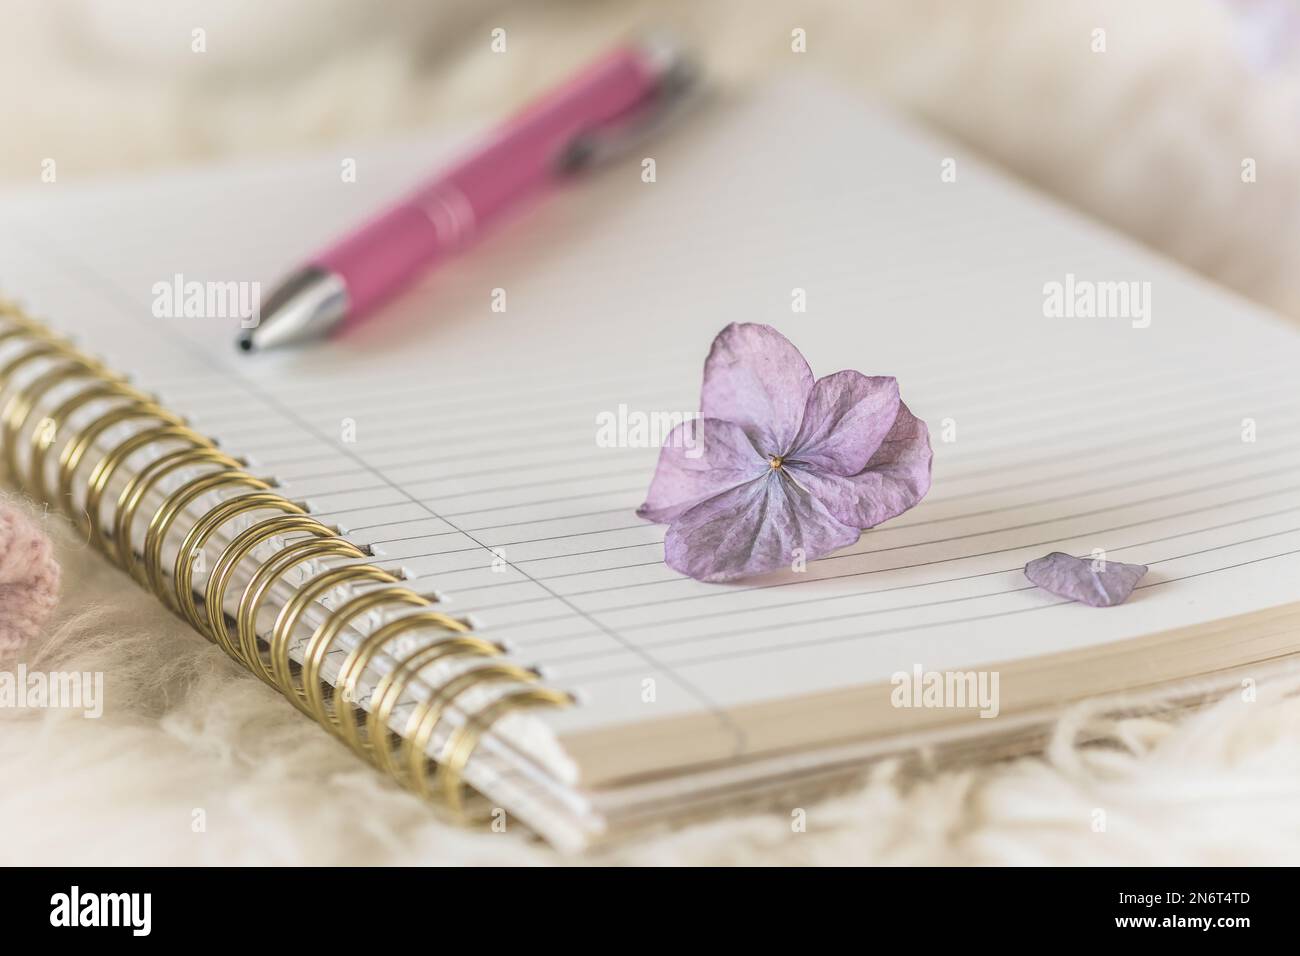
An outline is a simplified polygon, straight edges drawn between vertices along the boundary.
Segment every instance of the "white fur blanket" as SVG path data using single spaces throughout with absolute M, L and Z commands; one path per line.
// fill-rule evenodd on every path
M 1290 314 L 1300 315 L 1300 286 L 1289 280 L 1300 246 L 1297 70 L 1282 36 L 1268 41 L 1274 63 L 1265 70 L 1244 61 L 1231 9 L 1213 0 L 1071 2 L 1023 0 L 764 3 L 485 3 L 336 0 L 231 3 L 7 0 L 0 46 L 0 111 L 7 117 L 0 177 L 37 180 L 43 158 L 57 158 L 62 183 L 99 173 L 408 131 L 435 119 L 481 119 L 545 83 L 634 24 L 665 23 L 703 49 L 714 71 L 738 82 L 781 69 L 820 69 L 920 114 L 1023 176 L 1225 283 Z M 0 798 L 0 863 L 549 863 L 558 858 L 520 832 L 478 833 L 444 826 L 421 802 L 392 786 L 138 590 L 53 519 L 40 519 L 53 532 L 64 571 L 61 607 L 25 661 L 31 669 L 104 672 L 106 701 L 100 720 L 54 711 L 0 710 L 0 764 L 8 772 Z M 887 766 L 853 793 L 809 805 L 807 833 L 792 833 L 788 813 L 734 815 L 603 852 L 596 861 L 662 863 L 1294 863 L 1300 856 L 1300 701 L 1286 685 L 1263 685 L 1253 704 L 1234 698 L 1177 722 L 1140 718 L 1102 727 L 1116 747 L 1073 747 L 1087 710 L 1067 719 L 1047 755 L 903 781 Z M 490 30 L 505 27 L 510 51 L 503 57 L 489 52 Z M 808 53 L 791 53 L 790 30 L 807 30 Z M 195 28 L 205 29 L 206 53 L 190 49 Z M 1242 182 L 1245 159 L 1255 160 L 1256 182 Z M 1105 31 L 1105 52 L 1092 50 L 1098 29 Z

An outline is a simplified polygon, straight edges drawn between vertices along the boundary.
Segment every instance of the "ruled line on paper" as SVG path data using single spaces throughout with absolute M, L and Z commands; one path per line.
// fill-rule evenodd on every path
M 539 581 L 552 581 L 591 574 L 662 565 L 662 530 L 657 530 L 653 540 L 620 546 L 583 550 L 531 558 L 513 558 L 511 564 L 518 565 L 557 562 L 599 554 L 640 549 L 655 549 L 657 556 L 652 560 L 590 568 L 577 571 L 533 575 Z M 886 526 L 873 530 L 868 543 L 875 543 L 884 532 L 905 530 L 917 527 L 1011 512 L 1079 497 L 1079 491 L 1026 502 L 1022 505 L 1011 505 L 908 524 Z M 1115 491 L 1138 485 L 1169 478 L 1183 473 L 1181 470 L 1132 480 L 1088 491 L 1088 496 L 1104 491 Z M 428 552 L 400 553 L 401 560 L 409 562 L 456 553 L 483 552 L 477 547 Z M 893 550 L 898 548 L 852 547 L 830 557 L 838 559 Z M 493 566 L 489 562 L 443 573 L 449 575 L 488 569 Z M 1271 457 L 1279 453 L 1300 451 L 1300 445 L 1276 450 L 1260 457 Z M 1276 472 L 1259 474 L 1253 477 L 1265 477 L 1272 474 L 1289 472 L 1293 469 L 1289 466 Z M 928 541 L 897 546 L 901 548 L 919 547 L 932 542 Z M 1003 527 L 979 534 L 1012 529 Z M 1164 500 L 1169 495 L 1163 495 L 1149 500 Z M 1193 490 L 1200 491 L 1215 486 L 1203 486 Z M 1071 515 L 1056 520 L 1067 520 L 1079 515 Z M 941 543 L 955 539 L 937 539 Z M 645 526 L 655 530 L 661 526 Z M 1139 504 L 1144 502 L 1136 501 L 1130 504 Z M 1022 525 L 1011 528 L 1027 527 Z M 456 532 L 445 532 L 452 535 Z
M 1046 455 L 1031 460 L 1021 461 L 1011 460 L 1004 465 L 1005 470 L 1022 471 L 1027 468 L 1045 461 L 1054 462 L 1059 460 L 1060 455 Z M 1134 440 L 1121 443 L 1113 442 L 1105 446 L 1094 446 L 1093 451 L 1098 451 L 1133 445 L 1145 445 L 1151 443 L 1153 437 L 1149 434 L 1145 434 Z M 955 482 L 971 477 L 973 473 L 963 473 L 960 469 L 950 473 L 945 469 L 941 477 L 945 485 L 950 485 Z M 532 487 L 527 481 L 519 484 L 484 490 L 501 491 Z M 541 504 L 556 500 L 565 500 L 561 499 L 545 499 L 508 505 L 512 508 L 522 507 L 532 504 Z M 1188 433 L 1194 433 L 1203 432 L 1205 425 L 1197 425 L 1183 430 Z M 968 497 L 988 493 L 988 489 L 979 489 L 958 497 Z M 1134 460 L 1114 462 L 1113 466 L 1124 466 L 1144 460 L 1135 458 Z M 891 523 L 888 527 L 899 527 L 908 522 L 909 518 L 905 517 L 900 521 Z M 444 499 L 437 496 L 432 496 L 424 500 L 433 503 L 437 503 Z M 576 517 L 581 515 L 563 515 L 538 520 L 555 520 L 564 517 Z M 462 516 L 470 512 L 446 512 L 447 516 Z M 488 530 L 488 527 L 467 526 L 467 530 Z M 1037 479 L 1032 479 L 1021 482 L 1021 486 L 1033 483 L 1037 483 Z M 1184 446 L 1185 451 L 1193 451 L 1198 447 L 1195 445 Z M 624 509 L 608 509 L 608 511 L 594 513 L 616 513 Z M 589 497 L 587 493 L 571 496 L 577 499 Z M 638 493 L 642 490 L 638 487 L 629 490 Z M 486 510 L 496 511 L 500 510 L 500 506 Z M 1271 407 L 1266 406 L 1264 411 L 1273 411 Z M 609 494 L 617 492 L 603 491 L 600 494 Z M 999 484 L 999 488 L 1004 488 L 1009 486 Z M 1111 462 L 1106 462 L 1108 467 L 1112 466 Z M 1265 456 L 1271 452 L 1261 452 Z M 594 512 L 584 512 L 581 514 L 591 514 Z M 364 525 L 366 529 L 374 525 Z M 603 477 L 599 474 L 591 477 Z M 940 497 L 939 501 L 948 500 Z M 552 483 L 562 483 L 558 480 Z
M 1094 528 L 1080 533 L 1056 535 L 1044 539 L 991 550 L 938 558 L 914 563 L 860 571 L 849 571 L 813 578 L 777 581 L 773 583 L 708 590 L 704 592 L 602 608 L 590 612 L 608 614 L 619 611 L 660 608 L 668 604 L 732 597 L 741 593 L 804 586 L 814 583 L 906 570 L 1031 548 L 1047 547 L 1060 541 L 1101 535 L 1157 522 L 1185 517 L 1233 505 L 1261 500 L 1279 495 L 1300 493 L 1300 484 L 1224 502 L 1219 502 L 1176 513 L 1103 528 Z M 485 612 L 536 602 L 540 598 L 494 604 L 470 605 L 475 612 Z M 653 584 L 676 583 L 690 584 L 689 579 L 676 578 Z M 609 588 L 607 593 L 625 593 L 626 587 Z M 866 557 L 875 552 L 868 552 L 855 557 Z
M 559 433 L 559 438 L 592 437 L 595 425 L 570 415 L 555 422 L 530 415 L 527 425 L 510 424 L 505 429 L 463 429 L 440 427 L 429 432 L 428 438 L 450 447 L 450 454 L 459 459 L 480 451 L 481 446 L 500 456 L 520 458 L 535 450 L 553 447 L 557 437 L 549 426 L 566 425 L 573 430 Z M 1205 394 L 1212 388 L 1226 388 L 1234 383 L 1264 381 L 1269 389 L 1296 394 L 1295 386 L 1284 378 L 1267 376 L 1261 369 L 1227 375 L 1211 382 L 1181 383 L 1179 387 L 1160 391 L 1129 390 L 1106 401 L 1088 401 L 1085 406 L 1092 416 L 1107 408 L 1124 411 L 1136 402 L 1164 397 L 1172 399 L 1190 393 Z M 1037 396 L 1032 404 L 1019 400 L 999 406 L 1030 410 L 1025 415 L 998 415 L 997 424 L 1000 429 L 1012 432 L 1038 424 L 1051 423 L 1057 415 L 1070 410 L 1070 406 L 1053 402 L 1051 393 Z M 365 442 L 367 457 L 409 449 L 413 435 L 409 422 L 386 433 L 402 435 L 403 440 L 392 444 Z M 280 435 L 276 441 L 268 443 L 253 438 L 239 442 L 242 450 L 256 454 L 271 449 L 294 448 L 296 443 Z M 649 406 L 658 409 L 684 412 L 695 403 L 682 396 L 665 398 L 661 397 Z M 391 410 L 383 407 L 367 407 L 364 397 L 354 405 L 352 417 L 359 420 L 369 415 L 393 416 Z M 537 443 L 501 443 L 501 439 L 517 435 L 531 435 L 541 432 L 546 436 Z M 962 401 L 962 418 L 978 421 L 982 410 L 978 405 L 969 405 Z M 1224 408 L 1224 397 L 1219 395 L 1191 406 Z M 1044 436 L 1066 444 L 1077 438 L 1077 434 Z M 602 407 L 601 401 L 588 399 L 584 404 L 594 410 Z M 1081 398 L 1075 390 L 1067 389 L 1061 393 L 1064 397 Z M 313 436 L 302 436 L 297 442 L 320 441 Z M 926 398 L 928 404 L 942 406 L 942 400 Z M 521 394 L 515 401 L 521 404 L 527 401 Z M 316 427 L 324 427 L 321 419 L 315 419 Z
M 801 627 L 847 620 L 858 620 L 882 614 L 926 609 L 1034 590 L 1036 586 L 1031 583 L 1024 583 L 1019 586 L 970 596 L 944 598 L 903 605 L 878 607 L 841 614 L 816 617 L 799 617 L 798 622 Z M 791 621 L 772 624 L 758 624 L 728 630 L 705 632 L 684 637 L 676 636 L 667 639 L 647 641 L 646 646 L 660 649 L 673 646 L 699 647 L 716 640 L 753 635 L 767 631 L 789 629 Z M 1218 545 L 1160 558 L 1144 558 L 1144 563 L 1152 567 L 1178 560 L 1268 540 L 1285 535 L 1300 533 L 1300 525 Z M 989 577 L 1016 575 L 1019 581 L 1024 582 L 1022 565 L 955 577 L 933 582 L 879 589 L 863 594 L 874 595 L 900 590 L 934 586 Z M 561 654 L 547 654 L 548 663 L 562 665 L 575 660 L 588 660 L 618 655 L 617 649 L 604 649 L 570 657 Z M 1108 554 L 1127 552 L 1140 547 L 1201 532 L 1197 531 L 1107 549 Z M 763 609 L 768 612 L 790 609 L 791 603 Z M 1300 511 L 1298 506 L 1287 511 Z
M 788 650 L 794 647 L 805 648 L 850 642 L 886 635 L 895 635 L 916 631 L 970 624 L 1075 605 L 1073 601 L 1067 599 L 1034 606 L 1016 608 L 984 615 L 978 615 L 936 623 L 888 628 L 873 632 L 851 632 L 814 640 L 798 645 L 785 645 L 745 650 L 719 655 L 674 661 L 674 667 L 681 669 L 719 661 L 733 662 Z M 1148 590 L 1269 561 L 1300 555 L 1298 548 L 1204 571 L 1137 585 L 1136 590 Z M 584 681 L 591 684 L 624 676 L 636 676 L 642 672 L 633 668 L 584 676 Z M 1011 591 L 988 596 L 1000 596 Z

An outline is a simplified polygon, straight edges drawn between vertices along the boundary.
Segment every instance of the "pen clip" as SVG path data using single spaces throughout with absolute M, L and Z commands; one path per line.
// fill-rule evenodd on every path
M 665 50 L 666 60 L 654 89 L 643 103 L 624 116 L 610 123 L 583 131 L 575 136 L 561 149 L 556 159 L 556 169 L 562 175 L 573 175 L 618 159 L 628 154 L 638 145 L 656 135 L 679 118 L 693 102 L 699 86 L 699 72 L 694 61 L 679 49 Z

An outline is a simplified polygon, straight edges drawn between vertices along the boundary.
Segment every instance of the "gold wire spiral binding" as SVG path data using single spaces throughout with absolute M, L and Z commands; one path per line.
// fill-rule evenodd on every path
M 503 694 L 476 712 L 451 734 L 442 752 L 440 774 L 443 799 L 455 817 L 468 823 L 484 821 L 486 817 L 473 817 L 466 811 L 464 772 L 483 735 L 499 719 L 506 714 L 518 710 L 543 706 L 562 707 L 571 705 L 574 701 L 570 695 L 547 687 L 535 687 Z M 412 777 L 422 785 L 426 778 L 424 773 L 416 771 Z
M 204 602 L 208 618 L 207 634 L 227 653 L 243 663 L 251 670 L 254 666 L 245 659 L 242 649 L 231 637 L 230 627 L 224 611 L 228 587 L 240 562 L 261 545 L 290 533 L 306 532 L 319 538 L 326 538 L 335 533 L 315 519 L 305 515 L 290 514 L 261 521 L 241 532 L 224 551 L 209 576 Z
M 40 394 L 29 397 L 28 389 L 34 384 L 39 388 L 42 384 L 39 378 L 35 383 L 29 383 L 28 388 L 17 390 L 5 404 L 3 438 L 5 445 L 3 458 L 6 472 L 12 481 L 18 478 L 18 455 L 17 426 L 13 423 L 25 421 Z M 20 353 L 0 367 L 0 388 L 6 388 L 27 363 L 60 356 L 57 344 L 38 341 L 34 347 Z
M 192 447 L 209 446 L 208 440 L 188 427 L 182 426 L 164 425 L 143 429 L 121 443 L 99 461 L 91 472 L 87 482 L 85 513 L 81 526 L 82 531 L 89 535 L 91 544 L 114 557 L 114 543 L 104 536 L 99 521 L 92 517 L 101 515 L 102 499 L 118 469 L 132 454 L 149 447 L 163 445 L 174 439 L 189 443 Z
M 366 552 L 274 490 L 274 482 L 245 471 L 246 463 L 218 449 L 213 441 L 11 303 L 0 298 L 0 465 L 10 480 L 78 522 L 91 543 L 193 627 L 357 752 L 421 795 L 441 797 L 456 815 L 466 819 L 465 771 L 484 735 L 501 716 L 527 707 L 571 705 L 569 695 L 539 685 L 537 672 L 505 661 L 499 646 L 472 633 L 469 625 L 438 610 L 435 601 L 403 586 L 401 575 L 365 562 Z M 259 615 L 271 592 L 293 568 L 310 564 L 313 569 L 279 610 L 267 640 L 257 633 Z M 333 685 L 323 679 L 324 663 L 352 623 L 375 612 L 380 622 L 351 643 Z M 293 659 L 294 637 L 310 610 L 342 587 L 349 592 L 310 633 L 298 663 Z M 471 690 L 500 686 L 448 729 L 438 758 L 428 753 L 450 708 L 460 711 Z M 200 558 L 224 530 L 228 535 L 199 596 L 195 590 Z M 391 723 L 416 682 L 430 689 L 393 733 Z M 363 707 L 365 677 L 381 654 L 390 662 Z M 397 639 L 421 630 L 436 632 L 405 655 L 395 651 Z M 436 680 L 428 669 L 462 657 L 467 663 Z M 236 579 L 243 582 L 233 616 L 225 610 Z M 83 506 L 76 504 L 74 488 L 81 473 L 87 473 Z M 189 511 L 208 497 L 218 501 L 196 520 Z M 116 477 L 130 472 L 115 500 L 108 496 Z M 181 538 L 174 560 L 165 558 L 170 540 Z M 140 523 L 147 531 L 138 548 L 133 538 Z M 258 562 L 259 547 L 273 552 Z M 27 461 L 19 454 L 26 440 Z
M 238 470 L 203 475 L 188 482 L 170 494 L 149 521 L 144 544 L 144 570 L 147 583 L 161 601 L 173 607 L 179 607 L 179 596 L 174 603 L 168 592 L 162 562 L 163 547 L 172 526 L 190 504 L 211 492 L 224 488 L 238 488 L 265 490 L 271 487 L 270 483 Z
M 414 607 L 429 607 L 429 601 L 406 588 L 386 587 L 359 594 L 341 607 L 337 607 L 329 619 L 314 631 L 303 651 L 303 701 L 311 715 L 331 730 L 338 730 L 338 717 L 330 707 L 328 697 L 321 685 L 321 670 L 325 663 L 325 657 L 333 646 L 344 626 L 364 614 L 379 610 L 386 605 Z
M 411 780 L 415 789 L 423 795 L 432 797 L 434 792 L 427 768 L 427 751 L 445 711 L 464 693 L 486 681 L 496 682 L 505 681 L 528 683 L 536 680 L 539 675 L 511 664 L 501 665 L 490 664 L 464 672 L 437 688 L 433 695 L 417 707 L 411 718 L 410 724 L 415 726 L 415 731 L 402 742 L 402 750 L 408 771 L 407 779 Z M 449 738 L 445 747 L 450 747 L 453 738 Z M 436 777 L 439 768 L 435 766 L 432 772 Z
M 469 631 L 464 625 L 438 612 L 421 612 L 393 620 L 373 631 L 349 653 L 341 665 L 335 684 L 335 697 L 347 702 L 358 699 L 361 678 L 376 655 L 387 647 L 390 641 L 404 633 L 431 624 L 451 630 L 460 629 Z M 437 642 L 448 655 L 484 655 L 495 656 L 499 651 L 494 645 L 470 636 L 441 637 Z M 333 711 L 334 723 L 341 737 L 357 752 L 367 756 L 378 741 L 369 738 L 369 726 L 365 738 L 359 734 L 360 724 L 355 720 L 339 720 L 337 708 Z
M 393 603 L 423 606 L 428 602 L 404 588 L 386 587 L 358 595 L 333 611 L 328 619 L 314 631 L 304 650 L 302 666 L 303 684 L 300 688 L 294 683 L 289 650 L 290 636 L 310 602 L 340 586 L 373 583 L 395 585 L 401 580 L 391 573 L 369 565 L 356 565 L 327 570 L 308 581 L 281 611 L 273 627 L 270 642 L 270 660 L 274 678 L 288 696 L 304 703 L 308 711 L 333 730 L 335 715 L 326 708 L 319 676 L 324 659 L 345 626 L 362 614 Z
M 83 377 L 93 371 L 83 363 L 71 362 L 56 365 L 39 376 L 6 403 L 0 418 L 3 422 L 5 449 L 5 463 L 7 471 L 10 475 L 16 474 L 18 469 L 19 436 L 37 402 L 48 391 L 67 381 Z M 40 442 L 49 438 L 49 429 L 43 426 L 33 430 L 31 440 L 33 448 Z M 112 385 L 104 385 L 105 390 Z M 53 417 L 47 416 L 46 421 Z
M 265 509 L 274 511 L 306 513 L 300 505 L 287 501 L 276 493 L 255 492 L 224 501 L 206 514 L 188 532 L 178 551 L 173 570 L 173 579 L 176 583 L 175 591 L 180 600 L 180 611 L 195 629 L 208 636 L 206 620 L 200 615 L 194 600 L 193 575 L 198 558 L 203 554 L 206 544 L 220 526 L 238 515 Z
M 152 419 L 165 424 L 184 425 L 184 421 L 146 400 L 126 407 L 116 408 L 106 412 L 79 432 L 72 441 L 66 444 L 59 457 L 59 493 L 65 498 L 70 496 L 74 476 L 86 452 L 92 445 L 97 437 L 115 425 L 137 419 Z M 60 420 L 51 417 L 57 429 Z
M 329 535 L 289 544 L 261 565 L 253 575 L 240 598 L 236 615 L 236 631 L 242 658 L 248 662 L 253 670 L 267 682 L 283 691 L 285 685 L 279 681 L 273 671 L 270 658 L 276 649 L 265 652 L 261 649 L 257 632 L 257 621 L 260 609 L 269 591 L 292 568 L 300 564 L 326 557 L 359 558 L 363 556 L 359 549 L 346 540 Z M 286 695 L 294 705 L 306 711 L 297 693 Z
M 212 447 L 202 446 L 188 449 L 179 449 L 163 455 L 138 471 L 126 484 L 119 495 L 114 520 L 113 538 L 116 543 L 117 560 L 122 567 L 143 586 L 148 585 L 134 552 L 132 537 L 137 511 L 155 487 L 171 474 L 200 465 L 237 469 L 239 462 Z
M 473 637 L 440 640 L 413 653 L 378 682 L 373 693 L 372 704 L 366 719 L 367 736 L 373 750 L 373 758 L 381 768 L 397 777 L 405 778 L 406 768 L 394 758 L 398 755 L 391 748 L 391 738 L 386 735 L 393 712 L 410 682 L 417 677 L 420 670 L 443 657 L 459 654 L 464 642 L 487 643 Z M 398 739 L 405 739 L 413 729 L 419 712 L 410 714 Z M 501 648 L 490 644 L 482 653 L 495 655 L 502 654 Z
M 69 418 L 82 408 L 98 400 L 118 400 L 135 402 L 140 396 L 123 383 L 107 382 L 84 389 L 42 417 L 40 427 L 34 430 L 29 441 L 30 465 L 29 470 L 33 487 L 41 490 L 45 490 L 46 457 L 56 442 L 58 434 Z M 81 444 L 84 432 L 75 444 L 69 443 L 60 455 L 59 480 L 59 493 L 64 496 L 70 492 L 70 479 L 64 477 L 70 459 L 75 457 L 70 470 L 75 470 L 87 446 Z M 86 377 L 86 372 L 69 368 L 56 384 Z M 125 410 L 136 411 L 133 404 L 118 407 L 104 413 L 95 423 L 97 427 L 102 419 Z M 105 428 L 111 426 L 114 420 L 110 419 Z M 25 425 L 25 421 L 18 424 L 20 428 Z

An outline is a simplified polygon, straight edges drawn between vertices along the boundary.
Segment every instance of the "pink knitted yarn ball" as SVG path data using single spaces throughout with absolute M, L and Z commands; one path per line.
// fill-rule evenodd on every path
M 13 506 L 0 501 L 0 655 L 18 650 L 32 638 L 55 606 L 61 571 L 54 559 L 51 542 L 32 521 Z

